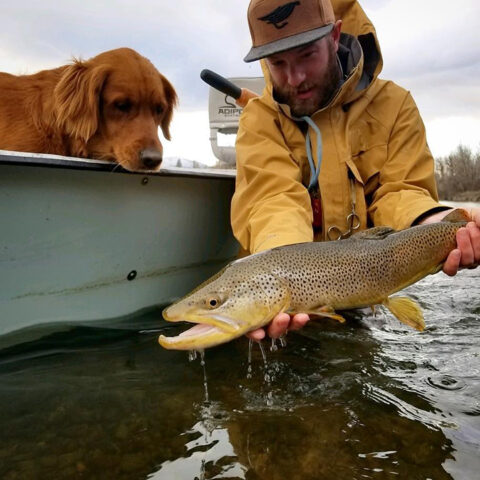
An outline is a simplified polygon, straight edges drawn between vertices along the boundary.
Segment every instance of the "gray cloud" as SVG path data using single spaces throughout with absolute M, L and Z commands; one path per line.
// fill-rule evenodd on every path
M 244 1 L 225 2 L 220 0 L 198 1 L 180 0 L 170 3 L 147 0 L 135 2 L 128 1 L 100 2 L 90 0 L 62 3 L 49 0 L 38 2 L 31 0 L 17 4 L 13 2 L 2 10 L 3 27 L 0 36 L 0 43 L 3 47 L 0 53 L 0 69 L 5 70 L 11 64 L 17 65 L 20 58 L 23 65 L 28 66 L 28 74 L 43 68 L 48 68 L 68 62 L 72 56 L 88 58 L 102 51 L 123 46 L 132 47 L 149 58 L 176 86 L 180 94 L 182 107 L 189 109 L 206 105 L 207 88 L 199 78 L 200 71 L 204 68 L 211 68 L 227 76 L 260 74 L 259 66 L 245 66 L 241 60 L 250 46 Z M 27 68 L 23 67 L 11 73 L 27 73 Z
M 208 87 L 198 78 L 202 68 L 209 68 L 227 76 L 254 76 L 262 74 L 258 64 L 245 64 L 242 60 L 251 45 L 246 16 L 247 0 L 178 0 L 171 2 L 152 0 L 83 1 L 25 0 L 2 5 L 2 28 L 0 32 L 0 70 L 14 69 L 13 73 L 26 73 L 67 63 L 72 56 L 88 58 L 102 51 L 123 46 L 132 47 L 147 57 L 175 84 L 181 99 L 181 110 L 207 109 Z M 463 0 L 458 10 L 445 10 L 442 5 L 451 5 L 445 0 L 414 2 L 410 0 L 395 2 L 391 0 L 366 0 L 361 3 L 376 26 L 384 55 L 385 65 L 382 77 L 391 79 L 411 90 L 425 114 L 433 116 L 479 110 L 480 95 L 477 87 L 480 70 L 480 44 L 477 37 L 480 24 L 479 8 L 476 0 Z

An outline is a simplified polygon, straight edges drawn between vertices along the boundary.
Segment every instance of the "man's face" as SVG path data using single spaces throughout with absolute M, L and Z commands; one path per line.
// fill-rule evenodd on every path
M 295 117 L 309 116 L 328 103 L 338 88 L 341 73 L 338 65 L 336 56 L 337 46 L 331 34 L 323 38 L 307 45 L 273 55 L 265 59 L 270 72 L 275 92 L 275 97 L 278 101 L 289 105 L 292 113 Z

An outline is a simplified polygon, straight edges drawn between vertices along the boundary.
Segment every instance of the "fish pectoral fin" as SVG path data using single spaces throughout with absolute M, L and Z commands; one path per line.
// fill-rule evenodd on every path
M 291 302 L 291 295 L 288 289 L 287 289 L 285 293 L 285 296 L 284 303 L 279 312 L 277 313 L 281 313 L 285 312 L 289 313 L 290 306 Z
M 398 320 L 407 325 L 414 328 L 419 331 L 423 331 L 425 328 L 425 324 L 422 311 L 419 305 L 408 297 L 391 297 L 386 299 L 382 302 Z
M 341 323 L 343 323 L 346 321 L 344 317 L 334 312 L 336 311 L 331 307 L 329 306 L 321 306 L 321 307 L 310 309 L 306 312 L 307 314 L 321 317 L 325 317 L 330 318 L 337 321 Z
M 444 262 L 442 262 L 431 269 L 427 274 L 428 275 L 433 275 L 437 273 L 442 270 Z
M 388 226 L 380 226 L 372 228 L 362 231 L 356 233 L 349 238 L 356 240 L 379 240 L 384 238 L 391 234 L 397 231 Z

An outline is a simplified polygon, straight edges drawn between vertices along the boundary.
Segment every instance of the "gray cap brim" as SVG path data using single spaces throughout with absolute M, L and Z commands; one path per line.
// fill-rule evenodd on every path
M 302 46 L 322 38 L 332 31 L 334 24 L 329 24 L 319 28 L 304 32 L 277 40 L 258 47 L 252 47 L 251 49 L 244 59 L 245 62 L 250 62 L 264 58 L 274 54 L 279 53 L 294 48 Z

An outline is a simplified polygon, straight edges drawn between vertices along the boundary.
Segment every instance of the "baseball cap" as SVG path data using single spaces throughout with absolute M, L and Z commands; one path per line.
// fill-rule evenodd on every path
M 252 43 L 252 48 L 243 60 L 247 63 L 287 50 L 304 45 L 322 38 L 332 30 L 335 22 L 335 18 L 332 5 L 330 0 L 251 0 L 248 10 L 248 19 Z

